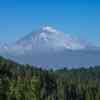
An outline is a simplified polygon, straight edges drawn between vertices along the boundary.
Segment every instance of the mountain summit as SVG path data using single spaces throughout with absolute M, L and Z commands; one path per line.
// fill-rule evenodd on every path
M 44 52 L 53 50 L 56 51 L 67 49 L 71 50 L 75 50 L 86 49 L 88 46 L 88 48 L 92 46 L 85 41 L 83 41 L 75 37 L 70 36 L 70 35 L 57 30 L 56 29 L 49 26 L 45 26 L 43 27 L 38 30 L 34 31 L 20 39 L 14 43 L 12 47 L 9 47 L 13 49 L 13 50 L 20 49 L 21 51 L 24 50 L 33 50 L 34 52 L 39 50 L 40 51 Z
M 40 66 L 76 66 L 96 65 L 100 64 L 100 62 L 97 60 L 100 59 L 100 53 L 99 49 L 91 44 L 90 44 L 86 41 L 84 41 L 76 37 L 74 37 L 66 33 L 64 33 L 50 26 L 45 26 L 38 29 L 39 30 L 32 31 L 32 32 L 11 44 L 3 45 L 1 42 L 0 47 L 0 54 L 7 57 L 12 59 L 21 63 L 26 63 L 35 65 Z

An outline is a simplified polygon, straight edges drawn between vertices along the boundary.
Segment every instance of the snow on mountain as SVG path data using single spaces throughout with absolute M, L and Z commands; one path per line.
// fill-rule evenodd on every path
M 0 55 L 2 55 L 8 58 L 12 59 L 21 63 L 25 63 L 32 64 L 38 66 L 48 66 L 49 68 L 52 66 L 80 66 L 95 65 L 99 65 L 100 63 L 99 58 L 100 60 L 100 48 L 94 46 L 86 41 L 84 41 L 76 37 L 74 37 L 68 34 L 64 33 L 49 26 L 45 26 L 41 28 L 30 33 L 17 41 L 14 42 L 14 43 L 7 45 L 9 44 L 4 44 L 0 43 Z
M 88 43 L 84 42 L 79 39 L 75 37 L 73 37 L 68 34 L 66 34 L 55 29 L 49 26 L 45 26 L 43 27 L 38 30 L 32 32 L 19 40 L 12 45 L 12 47 L 9 47 L 16 51 L 16 50 L 20 50 L 19 51 L 24 53 L 25 51 L 29 51 L 33 50 L 34 52 L 39 50 L 40 51 L 51 51 L 49 50 L 57 51 L 67 49 L 74 50 L 87 49 L 85 48 L 89 47 Z
M 8 44 L 4 43 L 0 43 L 0 51 L 8 50 Z
M 80 39 L 76 37 L 71 36 L 68 34 L 67 34 L 55 29 L 55 28 L 49 26 L 46 26 L 42 27 L 39 29 L 30 33 L 17 41 L 13 42 L 15 43 L 9 44 L 9 46 L 5 44 L 1 44 L 0 48 L 1 48 L 2 51 L 12 52 L 16 54 L 23 54 L 27 52 L 48 52 L 55 51 L 55 52 L 63 50 L 78 50 L 89 49 L 89 48 L 93 49 L 94 47 L 89 44 L 85 41 L 83 41 Z

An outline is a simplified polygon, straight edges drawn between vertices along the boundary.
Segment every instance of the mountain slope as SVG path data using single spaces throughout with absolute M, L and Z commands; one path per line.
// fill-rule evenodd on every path
M 72 37 L 68 34 L 65 34 L 59 31 L 58 31 L 55 29 L 51 27 L 47 26 L 46 26 L 42 28 L 41 29 L 36 31 L 37 32 L 33 32 L 30 34 L 21 39 L 16 42 L 16 45 L 20 46 L 24 48 L 34 48 L 34 49 L 38 47 L 43 48 L 43 46 L 48 48 L 59 49 L 65 48 L 70 49 L 83 49 L 89 46 L 88 43 L 87 43 L 84 41 L 79 40 L 78 38 Z
M 13 59 L 18 62 L 23 63 L 33 64 L 39 66 L 48 66 L 49 68 L 53 66 L 59 66 L 57 67 L 66 66 L 72 66 L 70 67 L 81 66 L 98 65 L 100 64 L 99 60 L 100 58 L 100 49 L 96 47 L 91 44 L 90 44 L 86 41 L 80 40 L 79 38 L 73 37 L 68 34 L 66 34 L 55 29 L 49 26 L 47 26 L 40 28 L 40 29 L 33 32 L 32 32 L 24 37 L 15 42 L 11 44 L 6 46 L 6 48 L 3 47 L 5 46 L 0 46 L 0 51 L 1 55 L 2 55 L 9 58 Z

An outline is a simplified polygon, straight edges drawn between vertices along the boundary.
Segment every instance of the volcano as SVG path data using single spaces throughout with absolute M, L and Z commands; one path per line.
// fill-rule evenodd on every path
M 50 26 L 43 26 L 37 30 L 33 31 L 27 35 L 16 41 L 10 44 L 0 43 L 0 55 L 11 59 L 23 64 L 30 64 L 41 67 L 46 68 L 55 68 L 68 67 L 68 68 L 84 66 L 89 66 L 100 65 L 100 60 L 99 62 L 100 56 L 100 51 L 99 47 L 97 47 L 88 42 L 84 40 L 82 40 L 76 37 L 74 37 L 66 33 L 60 31 Z

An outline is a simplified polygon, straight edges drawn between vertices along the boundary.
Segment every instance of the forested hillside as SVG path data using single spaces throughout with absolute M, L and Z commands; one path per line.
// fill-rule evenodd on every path
M 70 69 L 70 70 L 65 68 L 57 70 L 54 71 L 53 69 L 49 70 L 44 70 L 40 68 L 36 68 L 35 66 L 27 65 L 21 65 L 9 60 L 3 59 L 5 58 L 0 57 L 0 100 L 100 100 L 100 66 L 90 67 L 86 69 L 87 68 L 74 69 Z

